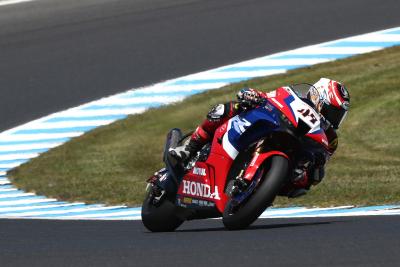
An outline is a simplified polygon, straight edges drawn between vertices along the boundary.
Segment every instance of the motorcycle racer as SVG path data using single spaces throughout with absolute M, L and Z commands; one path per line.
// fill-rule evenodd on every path
M 324 168 L 327 161 L 337 148 L 338 142 L 336 131 L 340 126 L 347 114 L 350 103 L 350 96 L 345 86 L 338 82 L 327 78 L 322 78 L 309 88 L 306 98 L 301 99 L 310 105 L 322 116 L 321 127 L 324 131 L 328 139 L 328 146 L 309 153 L 305 153 L 303 159 L 298 162 L 293 171 L 291 185 L 287 188 L 283 188 L 281 194 L 290 197 L 298 197 L 305 194 L 311 185 L 315 185 L 319 183 L 324 176 Z M 207 143 L 211 141 L 216 130 L 220 126 L 231 118 L 247 110 L 260 106 L 267 101 L 274 92 L 266 93 L 250 88 L 243 88 L 237 94 L 237 101 L 233 101 L 223 104 L 218 104 L 211 109 L 207 115 L 207 118 L 199 125 L 191 136 L 183 145 L 170 150 L 169 153 L 178 160 L 184 162 L 191 158 L 194 155 Z

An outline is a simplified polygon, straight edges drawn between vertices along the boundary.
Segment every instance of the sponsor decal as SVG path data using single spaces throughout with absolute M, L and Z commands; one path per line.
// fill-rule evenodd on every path
M 209 185 L 197 182 L 183 180 L 183 193 L 188 195 L 202 197 L 207 198 L 220 200 L 220 197 L 218 191 L 218 186 L 214 186 L 214 192 L 211 192 L 211 188 Z
M 274 108 L 270 105 L 272 104 L 266 103 L 265 107 L 268 111 L 272 111 L 273 109 Z
M 180 197 L 176 199 L 176 205 L 182 207 L 186 207 L 186 204 L 183 203 L 183 198 Z
M 259 156 L 259 153 L 256 153 L 256 154 L 253 158 L 250 164 L 250 167 L 254 166 Z
M 192 203 L 192 198 L 184 197 L 182 201 L 183 203 L 190 204 Z
M 294 101 L 290 103 L 290 107 L 294 113 L 297 122 L 301 119 L 311 128 L 310 132 L 314 132 L 320 128 L 320 117 L 316 111 L 310 106 L 306 103 L 300 99 L 296 97 Z
M 211 207 L 215 206 L 215 203 L 204 200 L 198 200 L 198 205 L 201 206 L 207 207 Z
M 193 173 L 195 175 L 206 176 L 206 169 L 204 168 L 194 167 L 193 170 L 192 174 Z
M 315 113 L 311 112 L 311 109 L 303 108 L 304 109 L 299 109 L 296 111 L 303 115 L 303 119 L 304 118 L 310 117 L 308 118 L 312 125 L 314 125 L 318 120 L 315 115 Z
M 181 207 L 188 208 L 197 206 L 206 207 L 215 207 L 215 203 L 211 201 L 203 200 L 199 199 L 195 199 L 187 197 L 179 197 L 178 199 L 177 197 L 176 205 Z
M 159 179 L 160 182 L 161 180 L 161 182 L 166 180 L 168 176 L 168 173 L 164 173 Z
M 238 116 L 237 116 L 232 119 L 232 126 L 235 130 L 237 133 L 242 134 L 247 128 L 251 126 L 251 123 L 245 119 Z

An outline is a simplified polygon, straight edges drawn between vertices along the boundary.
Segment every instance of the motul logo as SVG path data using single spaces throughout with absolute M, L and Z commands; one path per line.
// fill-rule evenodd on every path
M 202 176 L 206 176 L 206 169 L 202 168 L 194 167 L 193 170 L 193 174 Z
M 206 198 L 210 198 L 220 200 L 220 197 L 218 192 L 218 188 L 216 185 L 214 188 L 214 192 L 212 193 L 209 185 L 201 183 L 191 181 L 183 180 L 183 193 L 186 194 L 193 196 L 197 196 Z

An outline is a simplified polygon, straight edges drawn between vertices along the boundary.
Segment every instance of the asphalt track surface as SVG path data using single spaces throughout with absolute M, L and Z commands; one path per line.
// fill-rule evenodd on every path
M 400 3 L 396 0 L 379 1 L 375 0 L 284 0 L 274 1 L 249 0 L 157 1 L 153 0 L 117 1 L 92 0 L 82 1 L 40 0 L 0 8 L 0 129 L 4 130 L 30 120 L 104 96 L 167 79 L 276 52 L 325 41 L 400 25 Z M 146 232 L 140 222 L 93 222 L 0 220 L 0 266 L 180 266 L 188 264 L 195 266 L 213 265 L 248 266 L 399 266 L 398 253 L 400 216 L 388 217 L 367 217 L 258 220 L 248 231 L 226 232 L 218 220 L 188 222 L 176 233 L 151 234 Z
M 323 218 L 305 219 L 260 219 L 247 230 L 230 232 L 224 229 L 220 220 L 208 220 L 185 223 L 178 231 L 171 233 L 152 233 L 145 231 L 140 221 L 111 222 L 63 221 L 26 221 L 22 220 L 0 221 L 1 242 L 8 245 L 1 247 L 1 266 L 308 266 L 399 266 L 400 233 L 398 229 L 398 217 L 387 216 L 381 217 L 370 217 Z
M 230 0 L 85 0 L 37 0 L 32 2 L 0 7 L 0 130 L 5 130 L 28 121 L 105 96 L 133 88 L 232 63 L 298 47 L 400 25 L 400 5 L 398 0 Z

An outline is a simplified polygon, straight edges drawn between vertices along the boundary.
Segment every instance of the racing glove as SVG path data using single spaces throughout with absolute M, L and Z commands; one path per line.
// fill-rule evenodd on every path
M 263 99 L 258 91 L 254 89 L 250 88 L 243 88 L 237 93 L 237 97 L 238 101 L 243 108 L 253 108 L 261 104 L 263 100 Z

